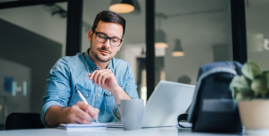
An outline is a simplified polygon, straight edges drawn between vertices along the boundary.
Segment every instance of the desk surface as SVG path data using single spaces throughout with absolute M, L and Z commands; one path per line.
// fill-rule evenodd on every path
M 165 127 L 161 128 L 150 128 L 138 130 L 128 131 L 124 130 L 121 128 L 109 128 L 105 130 L 92 131 L 84 132 L 68 132 L 65 130 L 53 128 L 47 129 L 34 129 L 14 130 L 8 130 L 0 131 L 0 136 L 19 136 L 23 135 L 32 136 L 51 136 L 55 135 L 60 136 L 180 136 L 230 136 L 239 136 L 241 135 L 231 134 L 226 134 L 206 133 L 197 133 L 193 132 L 192 133 L 190 129 L 184 129 L 173 127 Z

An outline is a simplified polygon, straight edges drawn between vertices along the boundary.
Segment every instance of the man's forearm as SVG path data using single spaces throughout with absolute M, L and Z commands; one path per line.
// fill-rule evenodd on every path
M 118 89 L 111 91 L 113 96 L 114 96 L 116 103 L 116 104 L 120 104 L 120 100 L 125 99 L 131 99 L 131 98 L 120 86 Z
M 67 108 L 71 108 L 69 107 L 62 107 L 58 105 L 53 105 L 55 106 L 51 106 L 47 111 L 44 118 L 45 118 L 45 120 L 46 124 L 50 126 L 51 127 L 56 127 L 61 123 L 66 123 L 68 122 L 66 118 L 63 118 L 67 116 L 64 114 L 67 114 L 67 110 L 70 110 Z

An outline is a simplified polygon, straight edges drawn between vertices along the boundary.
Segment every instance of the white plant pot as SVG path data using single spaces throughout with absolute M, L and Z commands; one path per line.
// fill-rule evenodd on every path
M 243 127 L 244 125 L 246 129 L 269 129 L 269 100 L 255 99 L 253 100 L 239 101 L 238 103 L 241 120 Z

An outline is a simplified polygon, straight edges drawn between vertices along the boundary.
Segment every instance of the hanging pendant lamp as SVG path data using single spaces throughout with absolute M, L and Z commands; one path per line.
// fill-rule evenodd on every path
M 114 12 L 117 13 L 129 13 L 135 10 L 135 7 L 132 0 L 112 0 L 111 5 L 109 8 L 109 10 Z
M 175 42 L 175 44 L 176 42 L 175 47 L 172 53 L 172 56 L 177 57 L 185 56 L 184 55 L 184 53 L 182 48 L 181 43 L 179 39 L 178 38 Z
M 168 17 L 164 14 L 162 13 L 156 13 L 155 17 L 156 16 L 158 20 L 158 29 L 156 30 L 155 37 L 155 48 L 167 48 L 168 46 L 166 38 L 166 34 L 165 33 L 161 28 L 161 19 L 165 19 Z
M 156 38 L 155 43 L 155 48 L 167 48 L 168 46 L 166 39 L 166 35 L 164 31 L 160 29 L 159 28 L 156 32 L 156 35 L 155 40 Z

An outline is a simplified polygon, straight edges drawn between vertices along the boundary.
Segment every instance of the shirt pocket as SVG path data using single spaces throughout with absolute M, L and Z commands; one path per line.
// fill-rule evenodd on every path
M 111 92 L 106 90 L 104 90 L 104 94 L 106 102 L 105 101 L 106 108 L 106 112 L 107 110 L 108 114 L 112 114 L 112 109 L 113 105 L 117 104 L 116 103 L 114 98 Z
M 75 87 L 75 91 L 73 93 L 69 106 L 73 106 L 75 104 L 79 101 L 81 101 L 83 100 L 79 97 L 78 90 L 80 91 L 88 103 L 88 104 L 92 105 L 94 97 L 92 90 L 86 89 L 80 85 L 78 84 L 76 84 Z
M 106 111 L 109 113 L 107 114 L 112 114 L 112 108 L 116 103 L 114 97 L 110 91 L 106 90 L 104 90 L 104 94 L 106 102 L 105 101 L 106 107 Z M 120 86 L 123 90 L 124 90 L 124 86 Z

